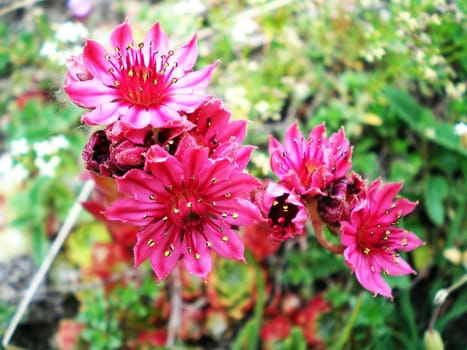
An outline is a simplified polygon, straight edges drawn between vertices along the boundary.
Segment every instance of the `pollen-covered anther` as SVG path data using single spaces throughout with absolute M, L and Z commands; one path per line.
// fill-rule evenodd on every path
M 212 245 L 213 244 L 209 241 L 206 241 L 206 245 L 209 249 Z
M 191 202 L 187 202 L 187 205 L 186 203 L 187 208 L 191 208 L 192 207 L 192 203 Z
M 139 47 L 140 49 L 144 47 L 144 43 L 142 42 L 141 41 L 138 45 L 138 49 Z
M 217 180 L 215 177 L 211 179 L 211 183 L 215 184 L 217 181 Z
M 114 86 L 118 87 L 119 85 L 120 87 L 120 82 L 117 80 L 114 81 Z
M 172 83 L 177 83 L 178 79 L 176 78 L 172 78 Z
M 149 197 L 150 200 L 155 200 L 155 195 L 154 194 L 150 194 Z
M 181 211 L 177 208 L 174 208 L 173 211 L 174 214 L 177 214 Z
M 231 193 L 229 192 L 228 192 L 223 195 L 227 198 L 231 197 Z
M 151 247 L 153 247 L 155 244 L 154 240 L 150 239 L 148 242 L 148 246 Z
M 201 259 L 199 258 L 201 257 L 199 253 L 195 253 L 195 259 L 197 260 Z
M 232 216 L 233 219 L 237 219 L 239 216 L 239 214 L 237 213 L 233 213 Z
M 390 235 L 391 233 L 391 231 L 390 230 L 386 230 L 385 233 L 385 235 Z
M 405 247 L 408 245 L 408 241 L 407 238 L 403 238 L 402 241 L 402 246 Z
M 170 244 L 169 248 L 170 246 L 170 250 L 174 251 L 175 249 L 174 245 L 172 244 Z
M 168 216 L 165 216 L 161 219 L 165 222 L 168 221 Z
M 363 251 L 364 253 L 368 255 L 371 251 L 370 248 L 365 248 Z
M 167 257 L 169 257 L 171 255 L 171 251 L 168 250 L 164 252 L 164 256 Z
M 228 241 L 228 237 L 227 236 L 223 236 L 222 239 L 223 242 L 227 242 Z
M 104 56 L 105 60 L 110 60 L 110 58 L 111 58 L 109 54 L 105 54 Z
M 221 214 L 222 217 L 225 218 L 229 215 L 228 214 L 224 212 L 224 213 Z

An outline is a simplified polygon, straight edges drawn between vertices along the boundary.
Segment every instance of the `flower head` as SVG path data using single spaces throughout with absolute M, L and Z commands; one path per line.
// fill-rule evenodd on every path
M 115 28 L 111 35 L 111 50 L 107 51 L 98 43 L 92 40 L 87 40 L 82 55 L 72 59 L 68 65 L 68 72 L 65 82 L 65 91 L 76 104 L 92 110 L 82 116 L 82 120 L 90 125 L 103 124 L 107 125 L 119 120 L 135 128 L 142 128 L 147 126 L 160 127 L 181 119 L 180 112 L 193 112 L 207 96 L 200 94 L 208 85 L 217 62 L 197 71 L 192 70 L 197 58 L 196 35 L 185 45 L 173 51 L 169 47 L 168 38 L 157 23 L 150 29 L 141 43 L 135 43 L 130 26 L 125 22 Z
M 282 185 L 269 181 L 266 185 L 255 193 L 255 202 L 258 206 L 263 217 L 269 228 L 270 237 L 281 242 L 299 235 L 303 234 L 305 225 L 308 219 L 304 205 L 299 196 L 292 192 Z
M 356 204 L 348 220 L 341 223 L 341 244 L 345 246 L 344 257 L 347 264 L 356 275 L 357 280 L 367 289 L 375 294 L 379 294 L 392 299 L 391 288 L 384 280 L 381 274 L 398 276 L 415 272 L 407 262 L 401 258 L 397 251 L 411 251 L 424 243 L 414 234 L 402 228 L 394 226 L 401 217 L 411 213 L 417 204 L 404 198 L 394 199 L 402 187 L 401 183 L 391 183 L 381 186 L 381 180 L 376 180 L 368 187 L 365 198 Z
M 295 190 L 298 194 L 311 196 L 324 195 L 326 187 L 334 180 L 344 177 L 351 167 L 351 158 L 352 149 L 349 142 L 346 138 L 342 129 L 332 135 L 328 138 L 325 133 L 325 125 L 321 124 L 314 128 L 310 133 L 307 139 L 303 137 L 299 130 L 297 123 L 294 123 L 286 133 L 283 146 L 273 137 L 270 138 L 269 148 L 271 168 L 280 180 Z
M 151 161 L 147 165 L 147 172 L 139 169 L 132 169 L 117 181 L 119 190 L 129 196 L 117 200 L 105 213 L 110 220 L 121 220 L 141 227 L 134 250 L 136 266 L 148 257 L 158 278 L 163 280 L 173 269 L 180 258 L 189 272 L 205 279 L 212 267 L 210 249 L 225 257 L 244 261 L 243 253 L 244 247 L 235 229 L 239 226 L 252 224 L 260 217 L 257 208 L 247 199 L 248 193 L 258 186 L 257 179 L 243 172 L 227 159 L 212 159 L 208 157 L 208 148 L 196 148 L 188 149 L 177 159 L 161 147 L 156 145 L 152 149 Z

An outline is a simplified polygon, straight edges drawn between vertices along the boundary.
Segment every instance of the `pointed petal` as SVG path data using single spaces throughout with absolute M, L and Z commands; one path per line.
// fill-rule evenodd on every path
M 155 177 L 139 169 L 131 169 L 121 178 L 117 180 L 119 192 L 122 192 L 130 195 L 136 200 L 141 202 L 154 203 L 154 201 L 160 202 L 164 198 L 159 198 L 159 194 L 164 193 L 165 189 Z
M 164 102 L 167 106 L 177 111 L 183 111 L 187 113 L 192 113 L 203 103 L 206 98 L 204 95 L 194 94 L 193 93 L 187 94 L 178 94 L 178 90 L 174 89 L 174 94 L 168 95 Z
M 355 271 L 356 277 L 363 287 L 372 292 L 376 295 L 378 294 L 392 299 L 392 295 L 390 286 L 385 282 L 381 275 L 381 270 L 377 269 L 375 266 L 371 266 L 370 258 L 369 260 L 362 254 L 358 254 L 358 260 L 357 265 Z
M 143 226 L 148 224 L 155 219 L 153 217 L 162 217 L 166 210 L 166 205 L 159 203 L 147 203 L 138 201 L 131 198 L 126 198 L 115 201 L 105 212 L 105 216 L 110 220 L 117 220 L 130 223 L 137 226 Z
M 122 122 L 131 127 L 136 129 L 140 129 L 145 127 L 149 125 L 152 118 L 151 113 L 144 107 L 140 107 L 135 105 L 131 105 L 128 109 L 126 113 L 121 117 Z
M 231 173 L 229 178 L 224 181 L 219 181 L 219 177 L 216 177 L 218 181 L 210 186 L 206 191 L 206 195 L 214 199 L 232 198 L 245 195 L 260 185 L 259 181 L 254 177 L 246 173 L 236 171 Z
M 227 217 L 223 218 L 221 214 L 218 218 L 229 225 L 243 226 L 247 226 L 251 225 L 260 221 L 261 216 L 258 207 L 248 200 L 241 198 L 236 198 L 235 200 L 227 201 L 221 201 L 217 202 L 216 207 L 219 213 L 226 213 Z
M 116 49 L 123 52 L 129 45 L 133 46 L 134 42 L 133 38 L 132 31 L 127 21 L 117 26 L 113 31 L 110 38 L 110 41 L 112 49 L 116 50 Z
M 114 82 L 114 77 L 109 73 L 108 69 L 112 67 L 105 57 L 109 56 L 108 52 L 98 43 L 92 40 L 87 40 L 85 46 L 83 50 L 83 61 L 86 68 L 93 77 L 99 79 L 105 85 L 109 86 L 113 86 Z
M 151 118 L 150 125 L 155 128 L 166 127 L 169 122 L 180 119 L 180 115 L 178 111 L 172 108 L 169 101 L 168 105 L 161 104 L 151 109 Z
M 169 41 L 167 36 L 161 28 L 160 23 L 156 22 L 150 29 L 147 33 L 143 41 L 144 45 L 143 50 L 145 50 L 144 55 L 145 59 L 152 55 L 154 50 L 158 50 L 158 52 L 164 54 L 169 50 Z M 145 62 L 146 64 L 149 62 Z
M 297 122 L 294 122 L 291 126 L 286 133 L 284 140 L 284 147 L 286 151 L 287 155 L 286 155 L 290 160 L 294 164 L 298 165 L 302 163 L 304 158 L 304 138 L 299 130 Z
M 198 55 L 196 43 L 197 41 L 197 35 L 195 34 L 189 42 L 176 50 L 172 58 L 172 61 L 177 62 L 178 66 L 182 68 L 185 73 L 191 71 L 196 62 Z
M 212 270 L 212 260 L 209 249 L 204 238 L 200 233 L 196 232 L 186 233 L 186 245 L 190 248 L 189 251 L 184 253 L 183 258 L 184 265 L 187 270 L 192 274 L 198 276 L 203 279 L 207 278 L 207 274 Z
M 82 107 L 87 108 L 94 108 L 99 105 L 110 102 L 121 96 L 117 89 L 111 88 L 105 85 L 98 79 L 94 78 L 89 80 L 81 81 L 74 81 L 66 85 L 64 89 L 67 94 L 73 102 Z
M 243 242 L 237 232 L 233 230 L 228 226 L 218 226 L 222 223 L 210 221 L 206 225 L 205 230 L 205 234 L 208 241 L 211 246 L 211 249 L 223 257 L 240 261 L 245 261 L 244 254 L 244 247 Z
M 119 119 L 120 111 L 125 109 L 125 105 L 123 108 L 119 103 L 112 102 L 100 105 L 99 105 L 91 111 L 82 115 L 81 120 L 86 123 L 90 125 L 107 125 L 112 123 Z
M 183 246 L 180 238 L 180 234 L 176 228 L 171 227 L 167 234 L 167 239 L 160 244 L 155 246 L 154 252 L 150 255 L 150 259 L 151 265 L 156 275 L 159 280 L 165 279 L 173 270 L 181 257 Z
M 202 90 L 206 89 L 210 82 L 212 75 L 213 71 L 216 67 L 220 61 L 216 61 L 216 62 L 202 69 L 188 73 L 184 76 L 180 78 L 177 84 L 178 93 L 186 94 L 191 93 L 195 90 Z
M 155 246 L 160 244 L 158 237 L 159 238 L 165 229 L 166 223 L 161 221 L 153 223 L 147 226 L 137 233 L 137 241 L 133 248 L 134 255 L 135 259 L 134 267 L 138 266 L 152 254 L 154 253 Z

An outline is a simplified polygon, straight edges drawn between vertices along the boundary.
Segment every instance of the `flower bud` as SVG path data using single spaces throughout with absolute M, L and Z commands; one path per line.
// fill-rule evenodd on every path
M 424 341 L 425 349 L 428 350 L 444 350 L 444 347 L 442 339 L 438 331 L 434 330 L 427 330 L 424 335 Z

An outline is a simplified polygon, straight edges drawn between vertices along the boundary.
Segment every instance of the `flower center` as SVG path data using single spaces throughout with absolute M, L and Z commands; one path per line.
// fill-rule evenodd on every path
M 111 67 L 107 70 L 114 77 L 114 85 L 120 92 L 123 98 L 130 103 L 147 107 L 160 103 L 170 86 L 179 80 L 171 75 L 177 66 L 177 62 L 171 62 L 171 57 L 175 54 L 172 50 L 167 53 L 160 54 L 158 50 L 152 48 L 152 42 L 150 42 L 148 50 L 144 51 L 144 43 L 139 43 L 136 48 L 130 43 L 124 51 L 116 46 L 114 56 L 118 62 L 112 61 L 110 55 L 106 55 L 105 59 L 111 63 Z
M 298 211 L 297 206 L 289 203 L 285 202 L 288 197 L 288 194 L 285 194 L 276 198 L 269 212 L 268 217 L 272 228 L 276 228 L 281 227 L 285 228 L 289 226 L 296 215 Z

